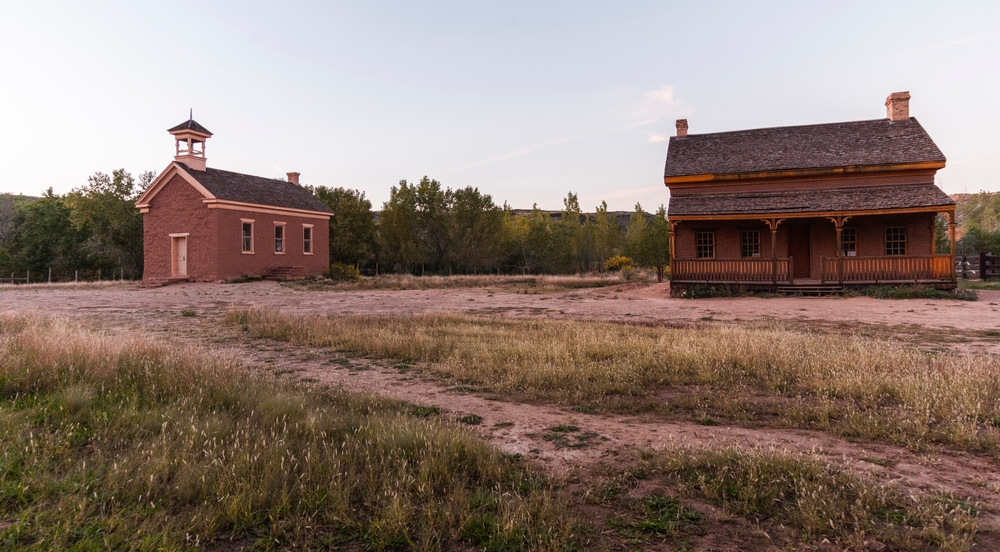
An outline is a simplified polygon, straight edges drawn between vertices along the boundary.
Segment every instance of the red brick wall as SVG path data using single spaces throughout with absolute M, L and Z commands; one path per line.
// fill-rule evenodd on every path
M 260 212 L 217 209 L 219 231 L 217 245 L 219 268 L 218 278 L 224 280 L 247 276 L 261 276 L 276 267 L 302 267 L 306 275 L 320 275 L 329 267 L 329 220 Z M 254 223 L 254 254 L 242 253 L 242 219 L 252 219 Z M 303 224 L 313 224 L 313 255 L 303 254 Z M 284 254 L 275 253 L 275 222 L 285 222 Z
M 884 234 L 886 226 L 905 226 L 907 230 L 907 255 L 934 255 L 934 214 L 929 213 L 919 214 L 866 216 L 849 219 L 845 227 L 857 227 L 858 241 L 858 256 L 881 256 L 885 254 Z M 716 233 L 716 259 L 739 259 L 741 252 L 740 243 L 741 229 L 755 229 L 760 231 L 761 241 L 761 258 L 771 258 L 771 234 L 766 225 L 756 221 L 683 221 L 676 227 L 675 244 L 675 257 L 681 259 L 696 259 L 695 231 L 713 229 Z M 776 238 L 778 258 L 788 257 L 788 228 L 793 225 L 803 225 L 809 227 L 811 256 L 811 278 L 819 278 L 821 258 L 836 256 L 836 231 L 833 223 L 827 219 L 786 219 L 779 226 Z
M 189 233 L 187 240 L 187 267 L 188 277 L 194 280 L 213 281 L 217 279 L 216 274 L 216 227 L 215 213 L 204 207 L 202 195 L 180 176 L 175 176 L 152 198 L 148 213 L 143 214 L 144 238 L 144 282 L 171 278 L 171 233 Z
M 144 229 L 144 281 L 156 281 L 171 278 L 171 233 L 189 233 L 187 240 L 188 255 L 187 270 L 189 279 L 200 281 L 214 281 L 234 279 L 243 276 L 262 276 L 272 269 L 280 267 L 299 267 L 303 275 L 320 275 L 329 267 L 329 220 L 245 210 L 210 209 L 202 201 L 205 197 L 181 177 L 176 175 L 151 199 L 149 212 L 143 215 Z M 242 254 L 242 222 L 244 218 L 254 220 L 254 254 Z M 275 222 L 285 222 L 284 254 L 275 253 L 274 232 Z M 313 224 L 313 255 L 303 253 L 303 224 Z

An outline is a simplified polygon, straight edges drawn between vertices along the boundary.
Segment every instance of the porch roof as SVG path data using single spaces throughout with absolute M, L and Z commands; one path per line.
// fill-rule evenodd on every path
M 724 194 L 672 195 L 669 201 L 668 216 L 768 215 L 802 213 L 854 212 L 861 211 L 891 211 L 954 206 L 956 202 L 933 183 L 901 185 L 765 192 L 751 192 Z

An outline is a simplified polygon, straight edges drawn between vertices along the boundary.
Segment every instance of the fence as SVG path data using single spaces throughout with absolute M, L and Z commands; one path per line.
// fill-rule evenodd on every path
M 0 284 L 10 284 L 14 285 L 25 284 L 54 283 L 52 271 L 50 268 L 47 272 L 39 274 L 37 273 L 33 274 L 29 271 L 24 272 L 22 278 L 20 273 L 11 272 L 9 277 L 0 277 Z M 74 271 L 72 282 L 115 281 L 125 281 L 124 272 L 122 268 L 117 275 L 113 275 L 109 278 L 102 278 L 102 274 L 100 268 L 95 273 L 91 271 L 85 271 L 81 278 L 80 270 Z M 69 280 L 63 280 L 64 283 Z
M 970 255 L 962 254 L 956 256 L 956 273 L 959 278 L 964 280 L 973 279 L 987 280 L 1000 278 L 1000 264 L 998 261 L 999 256 L 995 254 L 981 253 L 978 255 Z

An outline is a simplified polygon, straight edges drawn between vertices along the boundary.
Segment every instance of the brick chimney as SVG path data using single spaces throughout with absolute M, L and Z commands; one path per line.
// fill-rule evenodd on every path
M 677 119 L 676 122 L 676 137 L 686 137 L 688 133 L 688 124 L 686 119 Z
M 287 175 L 287 181 L 294 184 L 299 185 L 299 181 L 300 173 L 298 172 L 288 172 Z
M 887 118 L 892 122 L 904 122 L 909 121 L 910 117 L 909 112 L 909 101 L 911 96 L 908 91 L 891 93 L 887 98 L 885 103 L 886 107 Z

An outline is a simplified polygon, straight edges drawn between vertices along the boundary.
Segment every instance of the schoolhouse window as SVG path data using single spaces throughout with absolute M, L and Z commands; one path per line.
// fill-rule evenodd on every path
M 715 231 L 698 231 L 696 234 L 696 238 L 697 258 L 714 258 L 715 254 L 714 247 L 714 243 Z
M 275 253 L 284 253 L 283 241 L 284 243 L 284 223 L 280 224 L 275 224 Z
M 254 252 L 253 233 L 254 220 L 242 219 L 242 252 L 250 254 Z
M 846 227 L 842 229 L 841 240 L 841 248 L 843 256 L 857 256 L 857 229 L 853 227 Z
M 313 227 L 310 225 L 303 225 L 303 254 L 312 254 L 312 233 Z
M 743 230 L 741 233 L 741 256 L 745 258 L 750 257 L 760 257 L 760 234 L 759 230 Z
M 888 256 L 902 256 L 906 255 L 906 227 L 900 226 L 895 227 L 885 227 L 885 254 Z

